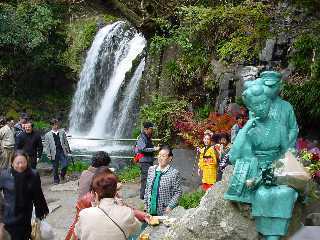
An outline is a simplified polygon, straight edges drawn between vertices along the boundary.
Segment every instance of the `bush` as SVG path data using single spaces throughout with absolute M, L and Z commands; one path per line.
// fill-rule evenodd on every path
M 284 97 L 284 99 L 288 101 L 292 104 L 295 111 L 297 117 L 298 123 L 304 127 L 307 127 L 312 124 L 318 124 L 318 120 L 320 119 L 320 90 L 319 92 L 320 86 L 320 81 L 316 79 L 307 81 L 300 85 L 295 84 L 291 84 L 285 83 L 282 93 Z M 308 117 L 306 117 L 305 113 L 308 113 Z
M 133 182 L 137 179 L 136 178 L 140 176 L 140 169 L 138 165 L 136 164 L 131 164 L 131 165 L 121 170 L 117 175 L 120 182 L 125 183 L 129 182 Z
M 188 193 L 184 193 L 180 198 L 178 202 L 178 205 L 183 207 L 186 209 L 194 208 L 198 206 L 200 202 L 202 197 L 203 197 L 205 193 L 205 191 L 201 190 L 201 189 L 194 192 Z
M 73 23 L 68 26 L 68 34 L 67 39 L 69 46 L 67 50 L 63 55 L 63 62 L 72 69 L 75 73 L 79 74 L 81 69 L 81 65 L 83 60 L 85 56 L 85 52 L 91 45 L 95 35 L 98 30 L 96 22 L 96 18 L 90 18 Z
M 203 105 L 205 106 L 199 107 L 200 108 L 196 109 L 195 118 L 199 120 L 203 120 L 208 118 L 210 113 L 213 110 L 211 105 L 207 104 Z
M 320 76 L 320 59 L 319 54 L 317 54 L 320 50 L 320 38 L 317 34 L 309 33 L 303 33 L 302 35 L 298 36 L 295 40 L 293 45 L 294 51 L 290 58 L 290 62 L 294 64 L 298 71 L 309 76 L 313 79 L 318 79 Z M 320 28 L 320 22 L 318 26 Z
M 236 122 L 235 118 L 228 115 L 229 114 L 219 115 L 215 113 L 210 113 L 209 117 L 205 119 L 200 121 L 195 118 L 193 112 L 184 112 L 180 114 L 175 123 L 175 129 L 179 132 L 178 135 L 180 135 L 182 139 L 185 143 L 189 144 L 194 147 L 201 146 L 202 144 L 203 135 L 205 130 L 210 130 L 215 133 L 224 133 L 229 134 L 232 127 Z
M 89 162 L 79 161 L 75 161 L 74 163 L 70 163 L 68 166 L 67 172 L 69 173 L 73 173 L 75 172 L 80 173 L 85 170 L 87 170 L 90 165 L 90 163 Z
M 31 69 L 35 69 L 39 68 L 44 70 L 48 68 L 54 69 L 57 65 L 60 51 L 64 50 L 64 39 L 57 33 L 57 28 L 61 22 L 55 13 L 53 5 L 40 1 L 19 1 L 11 4 L 10 3 L 0 3 L 0 27 L 1 31 L 0 38 L 0 49 L 2 53 L 0 61 L 1 77 L 6 75 L 13 77 L 19 76 L 19 74 L 28 73 Z M 20 68 L 23 64 L 24 68 Z
M 50 124 L 47 122 L 40 120 L 38 121 L 34 121 L 33 124 L 35 129 L 42 131 L 48 131 L 46 130 L 50 129 Z
M 179 113 L 186 109 L 187 105 L 187 102 L 183 100 L 178 100 L 163 96 L 154 95 L 150 104 L 142 106 L 140 114 L 140 122 L 149 121 L 155 124 L 157 128 L 158 137 L 162 139 L 162 142 L 167 143 L 171 141 L 173 136 L 173 130 L 175 120 Z

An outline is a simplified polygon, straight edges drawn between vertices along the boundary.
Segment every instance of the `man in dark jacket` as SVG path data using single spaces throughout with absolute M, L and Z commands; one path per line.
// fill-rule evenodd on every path
M 42 140 L 39 132 L 33 130 L 33 123 L 29 122 L 25 124 L 25 132 L 24 132 L 17 136 L 16 142 L 15 145 L 15 150 L 24 150 L 28 155 L 30 159 L 30 165 L 32 169 L 36 169 L 36 166 L 38 161 L 41 157 L 43 150 Z
M 140 195 L 140 199 L 144 199 L 145 190 L 148 173 L 149 167 L 153 166 L 154 158 L 154 153 L 159 150 L 159 147 L 154 147 L 153 143 L 152 142 L 152 135 L 154 126 L 153 124 L 149 122 L 145 122 L 144 125 L 144 129 L 139 136 L 136 145 L 136 153 L 139 153 L 143 155 L 143 156 L 139 161 L 141 172 L 141 182 Z
M 27 124 L 28 119 L 28 115 L 25 113 L 21 113 L 20 118 L 18 123 L 14 125 L 14 135 L 16 139 L 17 137 L 17 136 L 24 132 L 24 130 L 23 126 L 26 122 Z

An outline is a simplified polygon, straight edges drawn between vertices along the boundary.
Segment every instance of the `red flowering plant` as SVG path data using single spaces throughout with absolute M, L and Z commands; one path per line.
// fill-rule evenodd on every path
M 314 146 L 310 141 L 299 138 L 297 142 L 297 146 L 298 154 L 299 158 L 302 163 L 308 170 L 312 178 L 316 183 L 320 184 L 320 150 L 319 148 Z
M 229 134 L 232 127 L 236 122 L 235 118 L 227 114 L 220 115 L 214 112 L 210 113 L 208 118 L 203 120 L 197 121 L 195 119 L 194 113 L 190 112 L 182 112 L 176 119 L 174 126 L 175 130 L 177 131 L 179 136 L 183 139 L 184 142 L 195 147 L 199 146 L 201 145 L 204 133 L 207 130 L 211 130 L 213 133 L 218 134 L 224 133 Z

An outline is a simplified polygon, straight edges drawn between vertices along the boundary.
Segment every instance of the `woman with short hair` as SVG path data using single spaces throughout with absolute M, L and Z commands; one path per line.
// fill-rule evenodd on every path
M 133 210 L 129 207 L 117 204 L 115 200 L 115 196 L 117 191 L 117 177 L 113 174 L 100 168 L 94 176 L 92 180 L 92 190 L 95 196 L 96 207 L 87 208 L 82 210 L 79 215 L 79 220 L 75 228 L 76 235 L 82 240 L 106 240 L 104 239 L 121 240 L 129 238 L 127 237 L 140 229 L 140 222 L 135 218 Z
M 164 215 L 165 213 L 169 213 L 172 209 L 176 207 L 179 199 L 182 193 L 181 184 L 181 179 L 179 171 L 174 168 L 170 165 L 173 158 L 173 154 L 172 149 L 168 146 L 161 146 L 158 157 L 158 165 L 155 165 L 149 168 L 147 181 L 146 190 L 144 198 L 145 204 L 145 210 L 151 215 Z
M 92 179 L 94 175 L 97 168 L 104 166 L 109 166 L 111 160 L 107 152 L 101 151 L 97 151 L 93 156 L 91 161 L 91 165 L 88 169 L 83 171 L 80 177 L 79 182 L 79 195 L 78 199 L 80 199 L 90 191 L 90 187 L 92 182 Z
M 33 207 L 35 208 L 35 214 L 37 218 L 42 219 L 49 213 L 48 207 L 42 191 L 40 177 L 38 173 L 30 167 L 27 154 L 21 150 L 17 150 L 14 154 L 11 160 L 11 168 L 0 171 L 0 190 L 2 191 L 4 198 L 4 214 L 3 219 L 5 230 L 9 232 L 12 240 L 28 240 L 31 236 L 31 222 Z

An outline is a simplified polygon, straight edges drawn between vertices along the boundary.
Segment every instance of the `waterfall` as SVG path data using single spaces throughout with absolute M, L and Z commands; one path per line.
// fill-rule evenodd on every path
M 125 132 L 129 132 L 128 126 L 132 126 L 132 124 L 127 124 L 128 120 L 132 119 L 130 116 L 129 109 L 132 109 L 134 104 L 134 100 L 136 96 L 139 85 L 139 80 L 141 79 L 145 64 L 145 58 L 143 58 L 137 68 L 129 84 L 126 89 L 124 94 L 125 98 L 122 103 L 120 109 L 120 114 L 118 120 L 119 122 L 117 128 L 115 132 L 115 137 L 118 138 L 122 136 L 125 136 Z
M 146 45 L 146 41 L 141 34 L 124 22 L 120 21 L 100 29 L 95 37 L 91 47 L 88 53 L 82 70 L 80 76 L 69 117 L 70 121 L 70 132 L 74 135 L 78 135 L 96 137 L 103 137 L 107 136 L 112 137 L 118 132 L 117 136 L 120 137 L 124 132 L 119 130 L 120 123 L 124 126 L 128 125 L 129 118 L 127 118 L 122 114 L 129 114 L 134 101 L 144 66 L 144 58 L 140 63 L 136 70 L 132 69 L 133 63 L 141 54 Z M 134 73 L 131 79 L 126 79 L 126 74 L 133 71 Z

